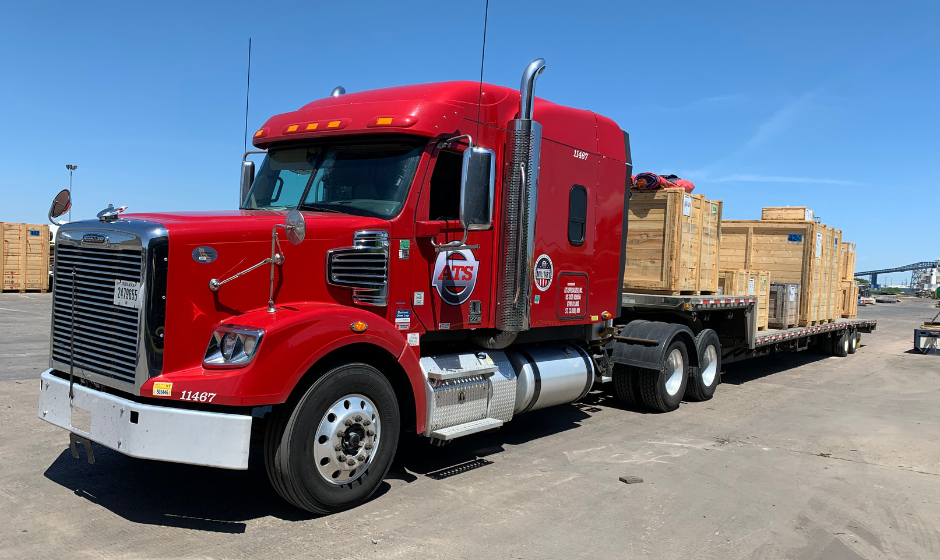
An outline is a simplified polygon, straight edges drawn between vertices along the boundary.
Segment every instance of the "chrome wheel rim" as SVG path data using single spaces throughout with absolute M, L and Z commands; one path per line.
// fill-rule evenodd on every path
M 847 335 L 846 337 L 844 337 L 843 346 L 843 350 L 846 354 L 848 352 L 849 348 L 849 341 Z
M 703 353 L 701 370 L 702 382 L 706 387 L 710 387 L 714 381 L 717 375 L 718 358 L 717 351 L 714 345 L 708 345 Z
M 315 436 L 313 456 L 318 472 L 329 483 L 337 485 L 348 484 L 358 479 L 368 470 L 378 449 L 381 434 L 378 409 L 370 399 L 360 394 L 351 394 L 337 400 L 324 414 L 320 422 Z
M 858 341 L 856 335 L 852 332 L 850 339 L 850 346 L 853 351 L 857 348 L 857 343 Z
M 684 361 L 680 350 L 677 348 L 672 350 L 666 360 L 666 371 L 667 379 L 665 385 L 666 392 L 671 396 L 676 395 L 681 387 L 684 370 Z

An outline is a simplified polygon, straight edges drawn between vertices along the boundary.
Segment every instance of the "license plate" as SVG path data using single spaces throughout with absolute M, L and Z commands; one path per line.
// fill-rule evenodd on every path
M 141 283 L 122 280 L 115 280 L 113 304 L 119 306 L 137 309 L 141 309 L 142 292 L 141 287 Z

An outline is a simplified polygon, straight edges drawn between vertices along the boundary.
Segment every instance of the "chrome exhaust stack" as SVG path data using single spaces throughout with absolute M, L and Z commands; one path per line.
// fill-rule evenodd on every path
M 504 331 L 522 331 L 530 329 L 530 319 L 533 279 L 535 224 L 538 188 L 539 164 L 541 141 L 541 125 L 533 119 L 535 79 L 546 69 L 546 60 L 539 58 L 528 64 L 522 76 L 520 90 L 520 107 L 519 118 L 509 121 L 504 158 L 504 181 L 502 207 L 504 212 L 501 253 L 502 267 L 498 297 L 497 328 Z

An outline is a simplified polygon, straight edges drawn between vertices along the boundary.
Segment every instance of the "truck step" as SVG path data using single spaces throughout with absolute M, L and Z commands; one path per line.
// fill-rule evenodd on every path
M 502 426 L 504 422 L 494 418 L 485 418 L 470 422 L 433 431 L 431 437 L 447 441 L 475 433 L 493 429 Z

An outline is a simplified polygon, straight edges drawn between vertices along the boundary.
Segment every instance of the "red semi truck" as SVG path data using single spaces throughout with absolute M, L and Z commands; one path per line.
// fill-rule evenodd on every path
M 540 58 L 525 68 L 520 90 L 473 82 L 445 82 L 333 95 L 269 119 L 253 136 L 254 147 L 267 152 L 259 170 L 243 158 L 239 211 L 124 214 L 110 206 L 95 220 L 64 224 L 57 233 L 50 369 L 42 374 L 39 417 L 70 431 L 72 453 L 83 443 L 92 461 L 92 441 L 134 457 L 245 470 L 252 441 L 261 443 L 270 483 L 287 501 L 310 512 L 329 513 L 356 506 L 370 497 L 390 468 L 401 431 L 415 432 L 438 444 L 500 426 L 520 413 L 579 400 L 600 383 L 610 383 L 619 399 L 665 412 L 685 401 L 710 399 L 720 380 L 721 363 L 776 352 L 823 348 L 841 356 L 854 352 L 860 333 L 876 328 L 873 321 L 848 321 L 780 331 L 756 331 L 754 298 L 735 296 L 660 296 L 623 293 L 621 278 L 629 248 L 625 242 L 632 169 L 629 138 L 611 118 L 534 98 L 534 84 L 546 65 Z M 58 200 L 49 217 L 59 215 L 68 201 Z

